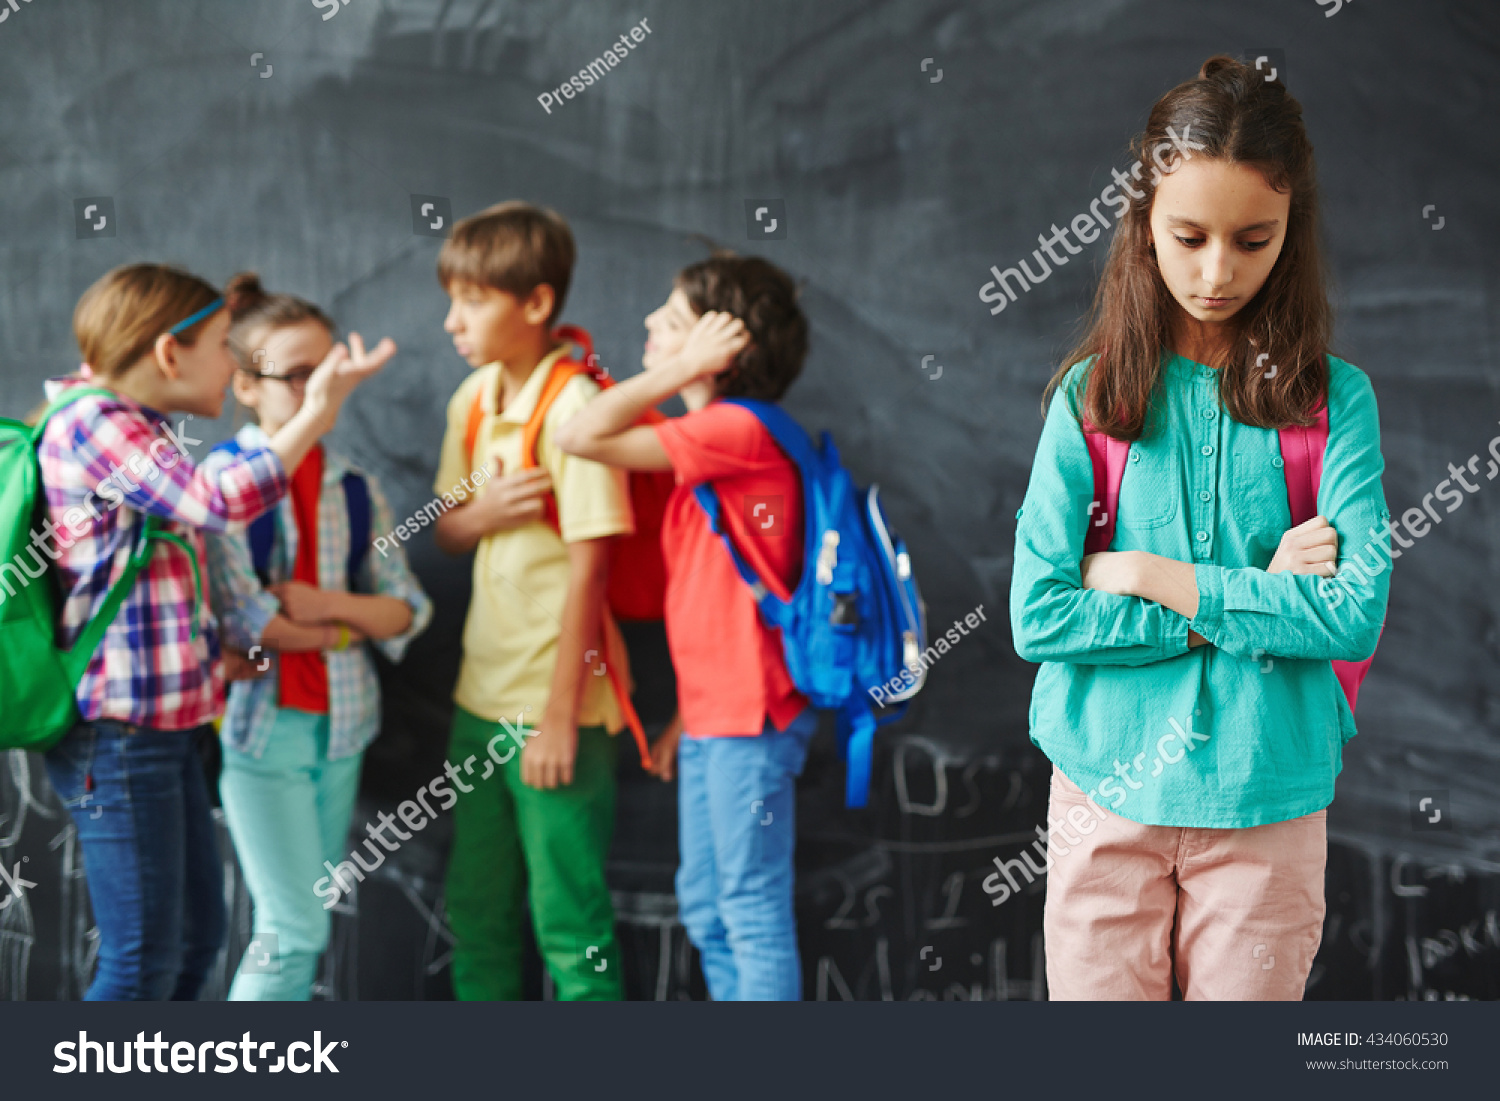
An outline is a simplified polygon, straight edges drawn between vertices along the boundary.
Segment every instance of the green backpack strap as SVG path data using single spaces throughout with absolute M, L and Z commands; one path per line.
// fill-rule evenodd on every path
M 193 567 L 196 586 L 194 609 L 191 624 L 191 637 L 196 640 L 203 596 L 203 581 L 198 558 L 190 544 L 179 535 L 161 530 L 162 522 L 158 517 L 148 516 L 141 536 L 124 571 L 111 588 L 100 608 L 81 633 L 71 649 L 61 656 L 68 674 L 75 685 L 79 682 L 128 594 L 148 562 L 157 542 L 171 542 L 186 552 Z
M 110 398 L 118 396 L 107 388 L 92 386 L 76 386 L 68 389 L 49 405 L 45 409 L 32 429 L 31 441 L 33 448 L 39 443 L 43 432 L 51 416 L 82 397 L 94 395 Z
M 122 574 L 111 588 L 98 612 L 85 627 L 71 649 L 62 656 L 65 667 L 74 684 L 79 682 L 128 594 L 148 562 L 157 542 L 169 542 L 181 548 L 188 556 L 193 568 L 195 583 L 195 600 L 190 636 L 196 640 L 204 590 L 200 563 L 194 549 L 182 536 L 162 530 L 163 522 L 159 517 L 147 515 L 140 538 Z M 50 417 L 76 400 L 89 395 L 115 397 L 114 392 L 102 387 L 76 386 L 66 391 L 46 409 L 32 430 L 33 449 L 39 441 Z

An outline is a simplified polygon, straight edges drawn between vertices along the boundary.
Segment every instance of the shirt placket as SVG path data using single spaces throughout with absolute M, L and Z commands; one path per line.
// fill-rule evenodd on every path
M 1218 505 L 1224 418 L 1220 414 L 1218 398 L 1217 373 L 1211 368 L 1197 364 L 1193 369 L 1193 384 L 1189 389 L 1188 404 L 1189 433 L 1192 449 L 1189 484 L 1189 513 L 1191 520 L 1194 561 L 1213 561 L 1215 516 Z

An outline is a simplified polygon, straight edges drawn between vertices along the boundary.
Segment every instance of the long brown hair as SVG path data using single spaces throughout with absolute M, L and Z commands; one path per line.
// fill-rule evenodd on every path
M 159 264 L 142 263 L 115 268 L 92 285 L 79 300 L 73 315 L 73 330 L 84 361 L 99 381 L 115 381 L 143 358 L 163 333 L 213 302 L 220 293 L 206 281 L 181 269 Z M 205 318 L 176 335 L 182 345 L 191 346 L 211 318 Z
M 1318 234 L 1316 178 L 1312 148 L 1303 125 L 1301 108 L 1278 79 L 1270 81 L 1241 62 L 1221 54 L 1205 61 L 1197 78 L 1177 86 L 1158 100 L 1131 151 L 1144 166 L 1152 164 L 1151 151 L 1172 143 L 1167 129 L 1192 141 L 1193 156 L 1251 166 L 1277 191 L 1290 193 L 1288 224 L 1283 248 L 1261 291 L 1231 320 L 1232 348 L 1218 365 L 1220 399 L 1230 415 L 1243 424 L 1272 428 L 1307 423 L 1328 392 L 1327 356 L 1331 317 Z M 1110 437 L 1135 441 L 1142 435 L 1148 406 L 1158 384 L 1179 307 L 1164 282 L 1153 250 L 1149 221 L 1158 175 L 1138 182 L 1139 199 L 1122 192 L 1129 204 L 1115 233 L 1083 335 L 1048 383 L 1043 404 L 1078 361 L 1095 358 L 1077 412 Z M 1265 379 L 1257 361 L 1278 365 L 1274 377 Z

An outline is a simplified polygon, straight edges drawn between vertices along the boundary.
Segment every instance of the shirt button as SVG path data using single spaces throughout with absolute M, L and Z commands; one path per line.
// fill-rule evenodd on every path
M 1212 498 L 1212 492 L 1205 490 L 1199 493 L 1200 500 L 1207 502 Z
M 1208 456 L 1213 453 L 1213 447 L 1210 445 L 1203 445 L 1200 449 L 1201 455 Z
M 1279 468 L 1284 466 L 1284 460 L 1279 456 L 1273 458 L 1272 462 L 1273 466 Z
M 1210 419 L 1216 416 L 1216 410 L 1212 409 L 1205 409 L 1203 412 L 1203 416 Z
M 1196 539 L 1200 542 L 1205 542 L 1209 539 L 1208 533 L 1199 530 L 1196 534 Z
M 1140 462 L 1140 456 L 1139 452 L 1132 450 L 1130 453 L 1130 462 Z

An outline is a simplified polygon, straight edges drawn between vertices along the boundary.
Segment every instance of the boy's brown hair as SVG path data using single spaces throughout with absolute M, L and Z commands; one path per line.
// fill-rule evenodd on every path
M 683 269 L 674 280 L 699 316 L 708 311 L 725 312 L 741 320 L 751 336 L 751 343 L 736 357 L 732 365 L 716 378 L 718 396 L 778 401 L 800 374 L 808 345 L 808 323 L 797 302 L 798 287 L 788 274 L 761 257 L 741 256 L 725 250 Z
M 546 323 L 550 324 L 561 314 L 568 290 L 576 255 L 574 239 L 566 221 L 556 212 L 521 201 L 506 201 L 458 222 L 442 247 L 438 261 L 438 279 L 446 291 L 456 281 L 491 287 L 523 299 L 542 283 L 550 286 L 554 293 L 554 308 Z

